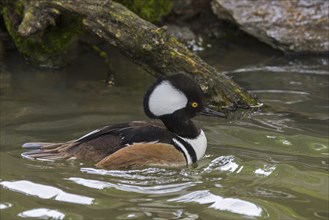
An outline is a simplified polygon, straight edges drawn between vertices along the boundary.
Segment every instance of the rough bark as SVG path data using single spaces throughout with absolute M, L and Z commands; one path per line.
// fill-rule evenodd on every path
M 19 33 L 24 36 L 29 36 L 38 31 L 43 30 L 50 24 L 54 24 L 54 17 L 58 16 L 62 11 L 70 12 L 83 17 L 83 23 L 86 29 L 96 34 L 121 50 L 135 62 L 141 65 L 153 75 L 165 75 L 180 72 L 184 72 L 193 75 L 197 79 L 212 105 L 218 107 L 241 107 L 246 108 L 259 105 L 259 103 L 247 92 L 240 87 L 227 76 L 216 71 L 217 70 L 206 63 L 167 33 L 165 28 L 159 28 L 152 24 L 143 20 L 123 6 L 115 2 L 108 0 L 31 0 L 29 4 L 25 9 L 24 17 L 19 27 Z

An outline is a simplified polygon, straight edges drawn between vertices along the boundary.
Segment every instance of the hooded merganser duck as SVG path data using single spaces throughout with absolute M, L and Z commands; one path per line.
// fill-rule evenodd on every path
M 93 161 L 96 165 L 96 167 L 117 169 L 118 168 L 129 168 L 143 166 L 153 166 L 176 167 L 189 165 L 199 160 L 204 156 L 207 146 L 207 140 L 205 134 L 201 129 L 197 128 L 191 120 L 195 116 L 201 114 L 211 116 L 226 117 L 224 113 L 211 110 L 205 106 L 204 95 L 199 85 L 192 79 L 184 74 L 177 74 L 159 78 L 147 91 L 144 97 L 144 110 L 146 115 L 152 119 L 159 119 L 163 122 L 164 126 L 153 122 L 135 121 L 127 123 L 106 126 L 95 130 L 75 140 L 62 143 L 43 143 L 33 142 L 24 144 L 22 148 L 38 148 L 22 154 L 23 158 L 51 161 L 57 159 L 77 159 Z

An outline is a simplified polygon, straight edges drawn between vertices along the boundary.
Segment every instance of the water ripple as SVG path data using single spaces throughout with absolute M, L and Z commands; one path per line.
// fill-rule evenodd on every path
M 0 203 L 0 209 L 6 209 L 12 207 L 12 204 L 10 203 Z
M 100 175 L 104 175 L 114 177 L 129 179 L 140 180 L 148 180 L 152 179 L 157 178 L 158 175 L 161 174 L 161 176 L 171 176 L 177 173 L 177 171 L 176 170 L 172 170 L 157 168 L 149 168 L 137 170 L 110 170 L 91 168 L 82 168 L 79 170 L 83 173 L 93 174 Z
M 83 178 L 71 177 L 67 179 L 77 184 L 85 186 L 91 188 L 99 189 L 114 188 L 118 190 L 124 191 L 127 192 L 133 192 L 145 194 L 165 194 L 169 193 L 178 192 L 185 189 L 196 185 L 197 183 L 188 182 L 172 184 L 159 185 L 141 186 L 129 184 L 116 183 L 116 184 L 108 182 L 97 180 L 87 179 Z
M 55 187 L 39 184 L 24 180 L 21 180 L 17 181 L 4 181 L 0 182 L 0 185 L 10 190 L 28 195 L 34 196 L 38 197 L 42 199 L 53 199 L 57 201 L 59 201 L 80 204 L 85 204 L 89 205 L 92 204 L 94 199 L 89 197 L 73 194 L 64 192 L 64 191 Z
M 211 172 L 218 170 L 222 171 L 226 171 L 235 172 L 239 167 L 239 166 L 235 161 L 234 163 L 235 157 L 231 155 L 228 156 L 222 156 L 215 158 L 217 159 L 212 160 L 210 164 L 204 169 L 204 172 L 208 173 Z
M 36 209 L 33 209 L 22 212 L 17 215 L 24 218 L 33 218 L 50 219 L 64 219 L 65 216 L 66 215 L 58 211 L 54 210 L 52 210 L 44 208 L 40 208 Z
M 253 203 L 241 199 L 233 198 L 224 198 L 220 196 L 216 195 L 212 193 L 207 190 L 199 190 L 173 199 L 167 200 L 169 201 L 182 202 L 186 203 L 189 202 L 195 202 L 199 204 L 212 204 L 208 207 L 223 211 L 229 211 L 233 213 L 250 216 L 259 217 L 261 216 L 263 211 L 260 207 Z
M 282 72 L 299 73 L 308 74 L 327 75 L 329 74 L 329 72 L 326 70 L 311 69 L 298 67 L 294 66 L 249 66 L 251 67 L 247 67 L 233 70 L 229 71 L 223 71 L 224 74 L 240 73 L 251 72 L 276 72 L 274 73 Z
M 253 93 L 270 93 L 283 94 L 281 93 L 286 94 L 290 94 L 305 95 L 310 95 L 310 93 L 301 91 L 285 90 L 252 90 Z
M 264 165 L 264 167 L 262 168 L 257 168 L 254 172 L 254 173 L 259 175 L 268 176 L 275 170 L 276 166 L 272 166 Z

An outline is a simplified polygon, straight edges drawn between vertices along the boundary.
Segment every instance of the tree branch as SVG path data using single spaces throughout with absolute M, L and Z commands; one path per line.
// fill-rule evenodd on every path
M 39 30 L 44 30 L 49 23 L 52 23 L 52 18 L 58 15 L 60 11 L 67 11 L 83 17 L 83 23 L 87 30 L 96 34 L 111 44 L 117 47 L 135 62 L 142 66 L 149 72 L 154 75 L 167 75 L 172 73 L 183 72 L 193 75 L 200 84 L 212 105 L 216 107 L 233 107 L 248 108 L 260 105 L 255 98 L 239 86 L 229 77 L 216 71 L 216 69 L 210 66 L 167 33 L 165 28 L 159 28 L 152 24 L 140 18 L 132 12 L 120 4 L 109 0 L 31 0 L 28 7 L 25 10 L 25 15 L 19 29 L 21 35 L 28 36 Z

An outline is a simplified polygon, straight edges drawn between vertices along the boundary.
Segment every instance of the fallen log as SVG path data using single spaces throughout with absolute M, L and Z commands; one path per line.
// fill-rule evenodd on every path
M 117 47 L 134 62 L 142 66 L 149 72 L 155 76 L 181 72 L 187 73 L 195 77 L 204 91 L 213 107 L 221 108 L 225 107 L 231 109 L 257 107 L 261 104 L 251 95 L 234 82 L 230 77 L 220 73 L 214 68 L 209 65 L 196 55 L 190 51 L 182 44 L 168 34 L 165 28 L 159 28 L 152 24 L 140 18 L 121 4 L 108 0 L 30 0 L 25 7 L 23 20 L 19 26 L 18 31 L 20 35 L 28 37 L 37 32 L 45 31 L 46 27 L 55 22 L 57 17 L 63 12 L 82 17 L 82 21 L 84 26 L 87 30 L 96 34 L 101 38 L 105 39 L 109 43 Z

